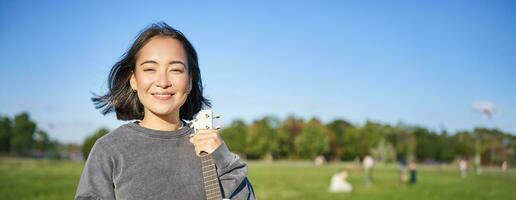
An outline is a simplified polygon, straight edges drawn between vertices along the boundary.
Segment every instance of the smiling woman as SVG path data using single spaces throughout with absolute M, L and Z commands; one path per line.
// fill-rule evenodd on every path
M 183 34 L 164 23 L 157 23 L 142 31 L 123 58 L 113 66 L 108 78 L 109 90 L 105 95 L 92 98 L 97 108 L 103 108 L 102 114 L 116 112 L 118 120 L 137 120 L 122 125 L 96 141 L 89 155 L 76 192 L 75 199 L 219 199 L 223 198 L 240 199 L 255 199 L 251 184 L 247 178 L 247 165 L 225 145 L 217 130 L 199 130 L 194 134 L 194 130 L 186 125 L 186 121 L 192 120 L 194 114 L 200 111 L 203 106 L 210 106 L 210 102 L 204 97 L 196 51 Z M 211 196 L 213 189 L 207 190 L 203 178 L 204 169 L 199 156 L 201 152 L 208 153 L 213 159 L 220 186 L 214 189 L 220 190 L 218 197 Z
M 200 110 L 203 104 L 207 106 L 211 105 L 209 101 L 203 96 L 203 89 L 197 54 L 193 46 L 182 33 L 170 27 L 164 23 L 157 23 L 142 32 L 130 48 L 124 55 L 111 69 L 108 79 L 109 92 L 105 95 L 92 98 L 93 101 L 98 109 L 103 108 L 102 113 L 105 114 L 115 111 L 118 119 L 123 120 L 143 119 L 144 115 L 144 105 L 139 101 L 138 97 L 131 87 L 129 80 L 133 78 L 133 75 L 149 65 L 145 70 L 157 70 L 156 67 L 162 66 L 165 61 L 160 59 L 175 59 L 170 61 L 169 66 L 177 66 L 176 62 L 181 62 L 183 66 L 183 70 L 187 70 L 191 85 L 191 90 L 187 98 L 186 103 L 180 110 L 180 115 L 181 119 L 191 120 L 194 114 Z M 159 41 L 167 41 L 173 46 L 161 45 Z M 165 49 L 167 52 L 160 51 Z
M 137 56 L 135 69 L 130 79 L 130 84 L 132 89 L 137 92 L 139 101 L 144 105 L 144 113 L 148 113 L 140 123 L 140 125 L 149 127 L 154 126 L 161 130 L 165 130 L 169 127 L 159 127 L 161 123 L 151 125 L 152 122 L 160 122 L 155 118 L 162 118 L 166 121 L 172 121 L 179 125 L 179 109 L 185 102 L 191 89 L 190 77 L 185 63 L 188 63 L 186 53 L 178 40 L 168 37 L 157 36 L 151 39 L 140 51 Z

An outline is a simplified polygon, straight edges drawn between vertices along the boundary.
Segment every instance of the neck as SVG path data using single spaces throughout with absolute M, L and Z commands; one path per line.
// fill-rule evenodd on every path
M 146 128 L 163 131 L 174 131 L 180 128 L 182 124 L 179 115 L 179 113 L 174 112 L 173 114 L 167 115 L 157 115 L 149 111 L 148 112 L 146 111 L 143 119 L 141 120 L 140 125 Z

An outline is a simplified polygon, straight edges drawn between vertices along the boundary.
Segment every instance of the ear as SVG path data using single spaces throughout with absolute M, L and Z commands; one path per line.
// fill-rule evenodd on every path
M 131 74 L 130 81 L 130 85 L 133 90 L 137 90 L 137 86 L 136 79 L 134 72 Z

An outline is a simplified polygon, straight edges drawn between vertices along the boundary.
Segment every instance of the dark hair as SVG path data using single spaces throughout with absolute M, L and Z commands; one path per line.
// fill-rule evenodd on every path
M 199 67 L 197 54 L 193 46 L 182 33 L 163 22 L 159 22 L 151 25 L 141 32 L 128 51 L 123 54 L 121 59 L 113 65 L 108 78 L 108 83 L 109 91 L 103 96 L 94 95 L 92 101 L 97 109 L 102 109 L 101 113 L 104 115 L 114 111 L 116 112 L 117 119 L 122 120 L 126 120 L 143 119 L 144 115 L 144 108 L 138 98 L 137 93 L 133 92 L 130 86 L 130 78 L 134 71 L 136 63 L 136 56 L 140 49 L 152 38 L 158 36 L 174 38 L 181 42 L 187 55 L 188 63 L 188 69 L 192 82 L 192 88 L 185 102 L 180 109 L 180 118 L 189 120 L 193 119 L 193 115 L 200 111 L 203 105 L 211 106 L 210 101 L 203 96 L 203 86 Z

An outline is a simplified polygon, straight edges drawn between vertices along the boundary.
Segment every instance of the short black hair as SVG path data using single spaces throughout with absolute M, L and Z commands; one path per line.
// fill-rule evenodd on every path
M 187 55 L 188 63 L 188 69 L 192 84 L 192 88 L 185 102 L 180 109 L 180 119 L 191 120 L 196 113 L 200 111 L 203 106 L 211 106 L 210 101 L 203 96 L 203 86 L 199 67 L 197 54 L 193 46 L 184 35 L 180 31 L 173 28 L 164 22 L 159 22 L 153 24 L 142 30 L 131 46 L 129 50 L 124 53 L 119 61 L 115 63 L 112 67 L 108 77 L 108 83 L 109 91 L 104 95 L 100 96 L 94 94 L 92 101 L 97 109 L 102 109 L 101 113 L 105 115 L 112 112 L 116 112 L 117 119 L 122 120 L 141 120 L 144 116 L 144 108 L 139 100 L 137 95 L 130 86 L 130 77 L 134 72 L 136 64 L 136 56 L 140 49 L 152 38 L 157 36 L 173 38 L 181 42 Z

